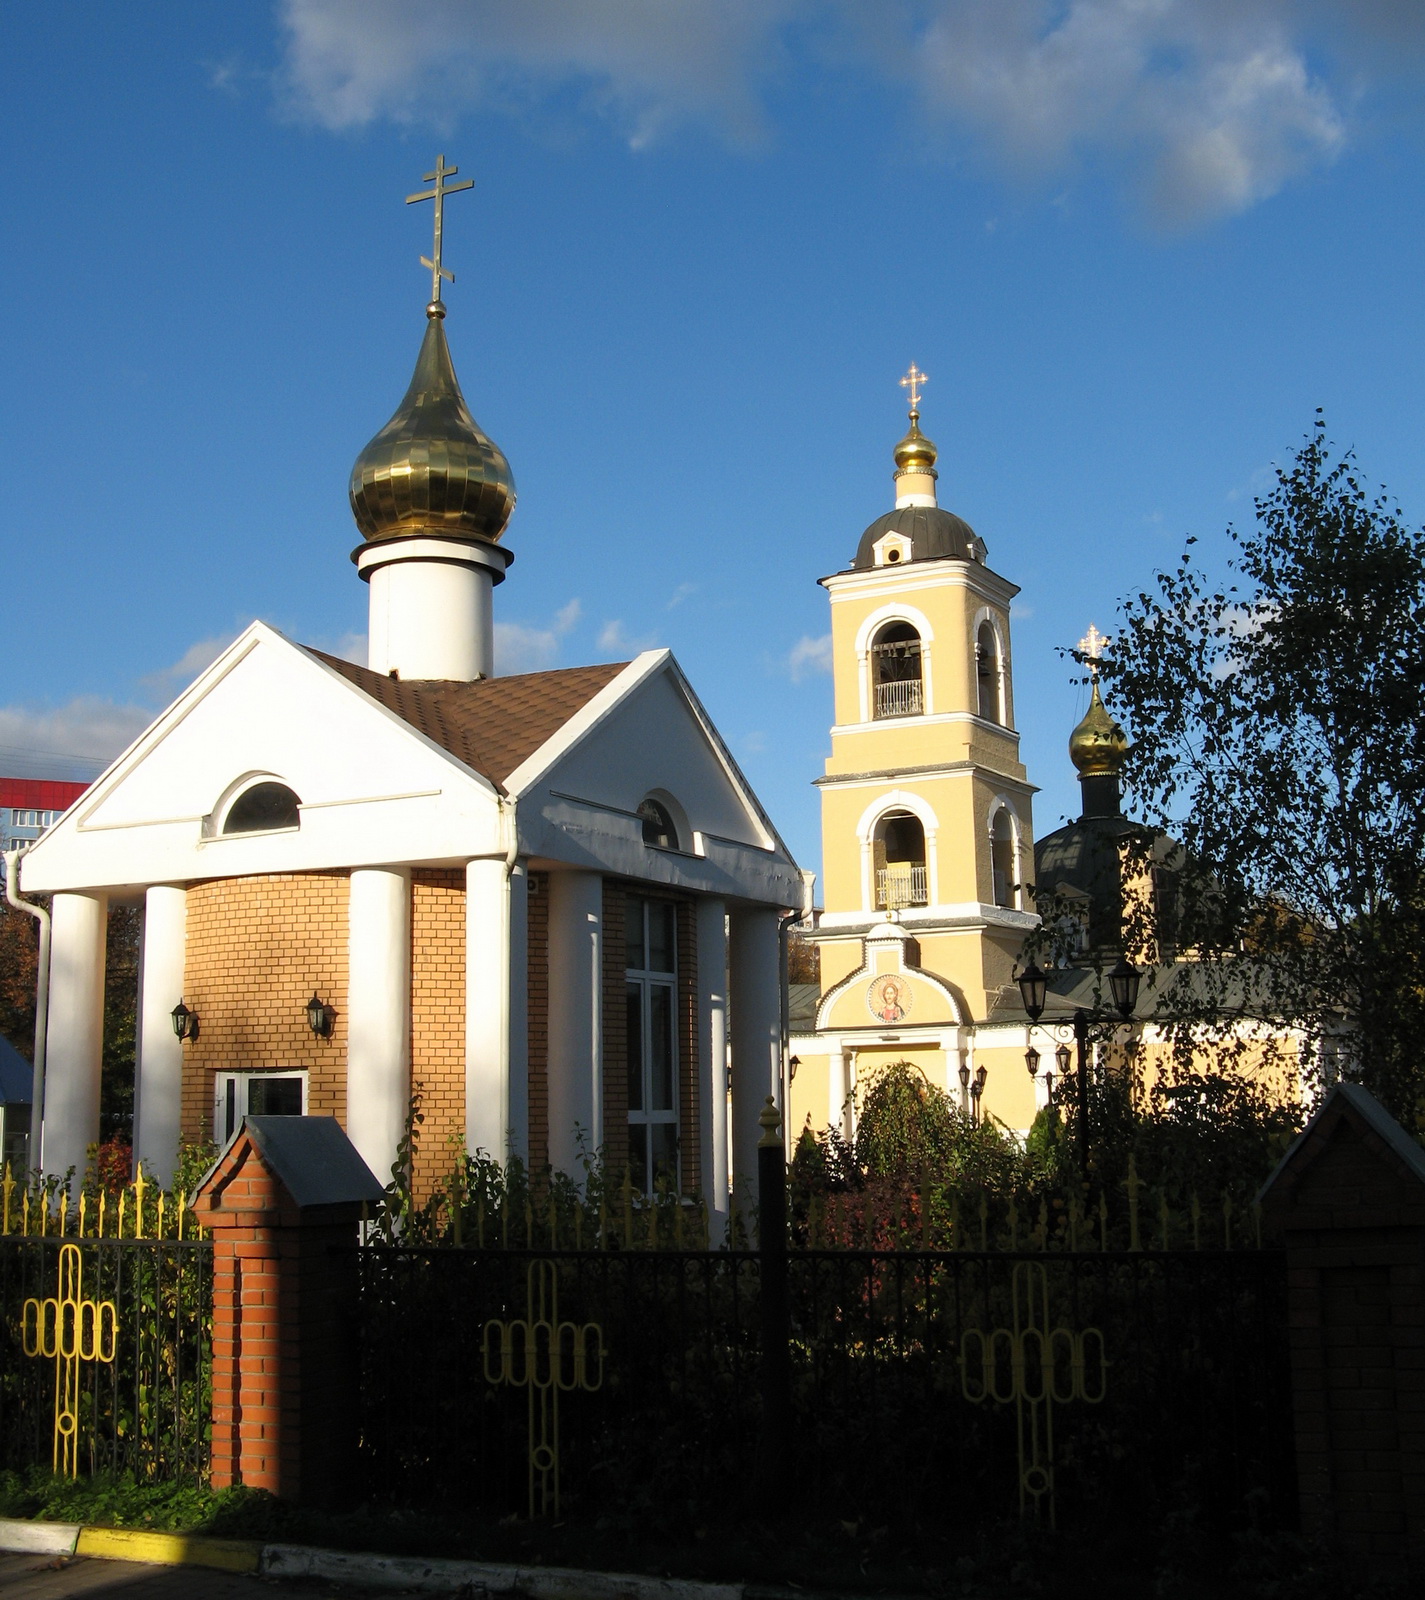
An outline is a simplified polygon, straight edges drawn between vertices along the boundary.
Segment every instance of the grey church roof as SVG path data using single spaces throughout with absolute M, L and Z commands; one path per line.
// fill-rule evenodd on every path
M 876 519 L 863 533 L 853 563 L 854 569 L 869 569 L 875 566 L 874 546 L 887 532 L 896 532 L 910 540 L 914 561 L 948 558 L 971 560 L 984 563 L 986 552 L 985 544 L 962 518 L 938 506 L 908 506 L 891 511 Z

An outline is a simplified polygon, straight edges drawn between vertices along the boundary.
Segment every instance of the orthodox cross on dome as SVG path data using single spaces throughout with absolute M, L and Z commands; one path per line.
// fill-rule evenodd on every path
M 921 389 L 928 380 L 928 376 L 917 368 L 916 364 L 912 362 L 906 375 L 899 380 L 900 387 L 908 389 L 912 416 L 917 416 Z
M 1086 659 L 1092 678 L 1096 679 L 1099 672 L 1099 663 L 1105 649 L 1110 642 L 1109 638 L 1101 634 L 1091 622 L 1086 634 L 1078 642 L 1077 649 Z
M 406 204 L 434 199 L 434 240 L 432 257 L 421 256 L 421 264 L 432 271 L 432 304 L 441 300 L 441 279 L 454 283 L 454 274 L 442 265 L 443 204 L 447 195 L 473 188 L 473 180 L 452 184 L 444 181 L 458 174 L 458 167 L 445 165 L 443 154 L 438 154 L 435 171 L 424 175 L 423 182 L 434 184 L 432 189 L 407 196 Z

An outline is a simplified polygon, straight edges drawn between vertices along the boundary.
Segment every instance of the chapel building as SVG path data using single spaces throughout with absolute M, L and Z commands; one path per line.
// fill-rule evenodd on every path
M 912 366 L 910 429 L 894 450 L 896 504 L 865 529 L 849 568 L 821 580 L 830 597 L 835 712 L 830 755 L 821 778 L 824 906 L 811 936 L 819 949 L 820 983 L 813 1026 L 793 1029 L 790 1127 L 853 1129 L 857 1095 L 881 1068 L 909 1060 L 973 1114 L 992 1114 L 1012 1127 L 1027 1128 L 1041 1099 L 1024 1069 L 1025 1026 L 1002 1022 L 1021 946 L 1034 927 L 1032 795 L 1015 732 L 1010 613 L 1017 587 L 988 566 L 986 544 L 962 518 L 937 504 L 936 446 L 920 431 L 919 374 Z
M 234 1137 L 244 1113 L 326 1113 L 338 1118 L 374 1173 L 388 1179 L 415 1098 L 422 1114 L 414 1176 L 418 1195 L 441 1185 L 462 1154 L 479 1150 L 579 1174 L 582 1154 L 599 1152 L 645 1191 L 657 1183 L 705 1196 L 716 1218 L 754 1174 L 759 1112 L 769 1094 L 783 1105 L 784 1023 L 780 952 L 785 922 L 809 897 L 808 886 L 670 652 L 649 650 L 628 662 L 495 677 L 491 598 L 514 558 L 504 534 L 516 501 L 511 466 L 466 407 L 447 343 L 437 220 L 432 297 L 414 376 L 397 411 L 356 460 L 349 500 L 362 539 L 351 557 L 369 590 L 369 660 L 364 668 L 296 643 L 255 621 L 18 861 L 21 893 L 53 895 L 37 1163 L 47 1173 L 81 1172 L 99 1131 L 106 914 L 112 904 L 144 906 L 133 1153 L 152 1177 L 170 1178 L 181 1142 Z M 444 201 L 442 157 L 429 198 Z

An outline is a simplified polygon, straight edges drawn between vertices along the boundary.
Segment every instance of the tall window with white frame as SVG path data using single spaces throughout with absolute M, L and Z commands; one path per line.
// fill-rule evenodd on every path
M 671 901 L 630 896 L 628 902 L 626 975 L 629 1144 L 631 1182 L 644 1193 L 650 1193 L 663 1178 L 676 1190 L 678 1182 L 676 905 Z

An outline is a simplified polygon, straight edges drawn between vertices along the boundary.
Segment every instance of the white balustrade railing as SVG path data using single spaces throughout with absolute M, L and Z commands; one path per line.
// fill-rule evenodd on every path
M 875 685 L 875 718 L 896 717 L 921 714 L 923 710 L 922 682 L 918 679 L 905 680 L 879 683 Z
M 922 863 L 895 863 L 876 870 L 877 910 L 891 910 L 926 905 L 928 901 L 926 866 Z

